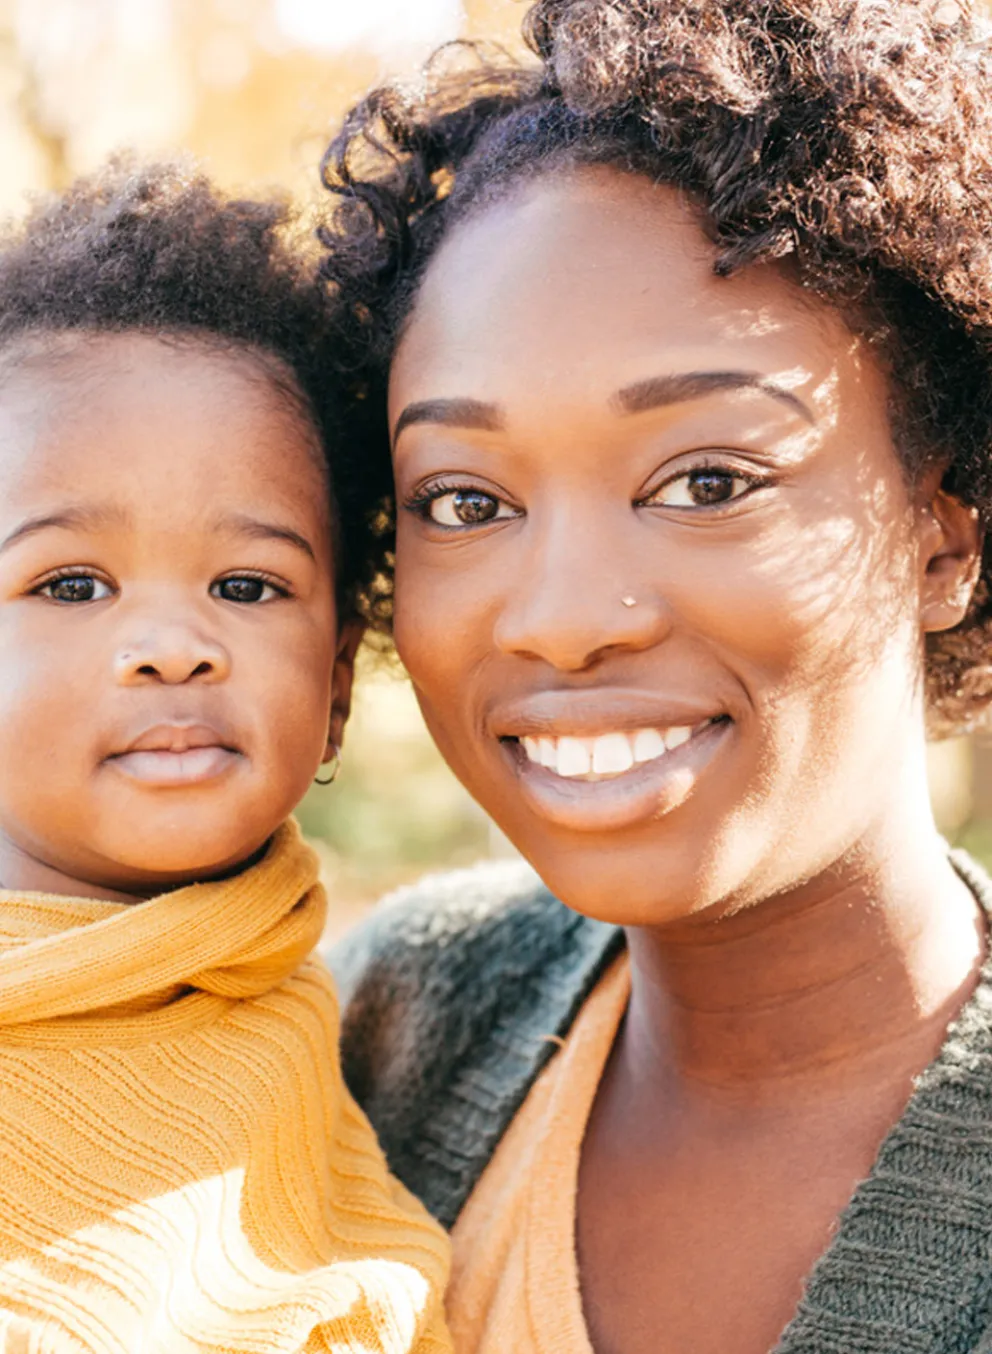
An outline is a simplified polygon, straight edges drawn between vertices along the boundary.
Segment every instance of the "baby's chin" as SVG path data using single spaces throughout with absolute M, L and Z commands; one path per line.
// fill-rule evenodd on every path
M 242 835 L 225 843 L 227 849 L 219 852 L 216 836 L 209 844 L 187 839 L 156 842 L 153 835 L 137 848 L 115 851 L 111 843 L 91 843 L 86 847 L 63 841 L 57 851 L 35 834 L 29 836 L 0 826 L 0 888 L 9 892 L 22 892 L 123 902 L 140 901 L 190 885 L 234 876 L 260 859 L 279 823 L 273 823 L 251 836 Z
M 216 839 L 200 844 L 195 841 L 143 843 L 141 850 L 128 851 L 117 858 L 106 862 L 106 868 L 98 871 L 100 877 L 92 882 L 119 893 L 144 898 L 193 884 L 229 877 L 247 868 L 260 858 L 278 824 L 274 824 L 259 837 L 254 834 L 249 838 L 241 836 L 224 844 L 224 850 Z
M 202 785 L 152 789 L 115 776 L 110 795 L 104 783 L 89 802 L 86 820 L 79 825 L 74 861 L 94 883 L 123 895 L 145 897 L 191 884 L 229 876 L 248 866 L 260 855 L 276 830 L 288 817 L 310 782 L 298 777 L 279 777 L 277 768 L 268 768 L 272 774 L 219 778 Z
M 131 833 L 96 834 L 87 847 L 77 852 L 57 852 L 47 859 L 43 848 L 32 853 L 43 869 L 48 864 L 65 878 L 53 887 L 41 885 L 43 890 L 126 900 L 144 899 L 192 884 L 229 877 L 250 866 L 263 855 L 270 839 L 284 818 L 250 822 L 231 812 L 220 825 L 202 821 L 171 825 L 148 823 Z

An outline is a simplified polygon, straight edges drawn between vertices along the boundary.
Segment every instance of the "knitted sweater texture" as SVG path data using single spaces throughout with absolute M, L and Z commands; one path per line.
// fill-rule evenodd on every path
M 620 932 L 567 911 L 524 866 L 498 865 L 427 880 L 387 901 L 331 955 L 344 1002 L 343 1058 L 346 1077 L 376 1127 L 392 1168 L 444 1224 L 451 1226 L 534 1080 L 569 1029 L 580 1006 L 624 941 Z M 992 958 L 935 1060 L 919 1079 L 910 1101 L 839 1222 L 833 1240 L 807 1280 L 803 1301 L 773 1354 L 992 1354 Z M 955 866 L 991 916 L 992 884 L 966 857 L 954 856 Z
M 7 1354 L 310 1354 L 440 1354 L 451 1349 L 440 1313 L 447 1272 L 447 1242 L 422 1209 L 389 1174 L 368 1123 L 343 1087 L 337 1055 L 338 1015 L 333 986 L 323 965 L 308 956 L 321 932 L 326 905 L 313 854 L 290 823 L 277 833 L 264 858 L 236 878 L 188 887 L 136 905 L 24 893 L 0 893 L 0 1350 Z

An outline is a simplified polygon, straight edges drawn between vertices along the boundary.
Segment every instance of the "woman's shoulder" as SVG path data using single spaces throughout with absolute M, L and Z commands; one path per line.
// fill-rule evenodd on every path
M 447 1226 L 451 1224 L 533 1081 L 622 940 L 618 930 L 569 911 L 550 894 L 527 866 L 514 862 L 496 862 L 428 878 L 389 897 L 326 955 L 338 981 L 342 1005 L 342 1063 L 349 1086 L 377 1130 L 392 1169 Z

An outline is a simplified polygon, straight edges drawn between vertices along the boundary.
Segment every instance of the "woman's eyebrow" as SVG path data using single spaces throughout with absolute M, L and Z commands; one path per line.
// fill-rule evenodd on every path
M 787 405 L 812 426 L 817 421 L 806 404 L 789 389 L 758 373 L 734 371 L 703 371 L 658 376 L 625 387 L 611 397 L 610 404 L 622 414 L 634 414 L 669 405 L 688 401 L 726 390 L 756 389 Z M 419 422 L 488 431 L 500 431 L 506 424 L 500 406 L 469 398 L 421 400 L 407 405 L 399 415 L 393 436 L 394 443 L 405 428 Z
M 611 404 L 621 413 L 634 414 L 669 405 L 700 398 L 710 394 L 726 390 L 756 389 L 786 404 L 811 424 L 817 422 L 808 406 L 791 391 L 759 373 L 740 371 L 701 371 L 658 376 L 636 383 L 621 390 L 611 397 Z
M 448 398 L 414 402 L 406 406 L 399 415 L 393 436 L 394 443 L 405 428 L 418 423 L 430 423 L 463 428 L 497 431 L 504 427 L 504 415 L 498 406 L 470 398 Z

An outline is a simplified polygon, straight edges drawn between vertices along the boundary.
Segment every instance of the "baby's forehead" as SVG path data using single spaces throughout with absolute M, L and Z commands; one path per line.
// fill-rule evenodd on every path
M 277 358 L 247 348 L 197 337 L 142 333 L 80 333 L 29 336 L 0 355 L 0 494 L 9 508 L 24 510 L 26 499 L 67 492 L 125 502 L 142 514 L 150 505 L 169 518 L 179 502 L 196 518 L 209 515 L 208 508 L 243 499 L 270 499 L 310 519 L 326 517 L 329 508 L 325 465 L 317 431 L 290 372 Z
M 219 407 L 227 403 L 239 421 L 286 422 L 295 425 L 289 432 L 310 445 L 322 470 L 326 465 L 316 421 L 306 396 L 289 365 L 274 353 L 209 333 L 133 330 L 119 331 L 62 330 L 51 333 L 29 331 L 0 350 L 0 408 L 52 425 L 71 411 L 74 418 L 88 405 L 123 414 L 134 405 L 181 407 L 209 399 Z
M 114 384 L 123 391 L 131 386 L 137 376 L 151 390 L 156 375 L 167 379 L 172 369 L 188 381 L 194 376 L 219 388 L 254 386 L 260 391 L 263 403 L 278 403 L 281 399 L 301 420 L 307 433 L 316 438 L 317 429 L 304 392 L 288 362 L 268 350 L 205 330 L 83 329 L 27 330 L 0 348 L 0 395 L 16 385 L 40 387 L 54 401 L 61 389 Z

